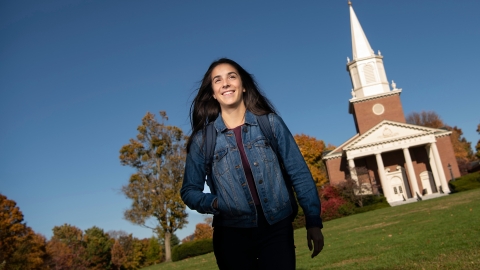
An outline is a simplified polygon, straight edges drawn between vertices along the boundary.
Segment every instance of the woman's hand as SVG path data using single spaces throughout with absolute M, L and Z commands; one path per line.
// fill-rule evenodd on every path
M 307 229 L 307 243 L 310 251 L 312 251 L 312 241 L 313 243 L 313 252 L 311 256 L 311 258 L 313 258 L 319 254 L 322 250 L 324 246 L 324 238 L 320 228 L 316 227 L 312 227 L 312 228 Z

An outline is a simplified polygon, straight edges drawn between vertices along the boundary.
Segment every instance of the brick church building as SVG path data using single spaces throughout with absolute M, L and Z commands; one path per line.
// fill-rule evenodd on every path
M 352 97 L 349 101 L 349 112 L 353 117 L 357 133 L 338 147 L 323 156 L 330 184 L 337 185 L 349 179 L 354 180 L 360 188 L 355 189 L 363 194 L 383 193 L 390 205 L 397 205 L 436 197 L 450 193 L 447 181 L 460 176 L 450 137 L 452 132 L 442 129 L 430 128 L 406 123 L 400 96 L 402 89 L 398 89 L 393 81 L 389 86 L 381 53 L 375 54 L 371 47 L 350 3 L 349 2 L 351 28 L 353 59 L 348 59 L 347 67 L 352 83 Z

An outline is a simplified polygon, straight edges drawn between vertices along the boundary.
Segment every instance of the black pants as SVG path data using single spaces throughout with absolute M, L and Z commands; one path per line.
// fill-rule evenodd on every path
M 258 227 L 252 228 L 236 228 L 217 226 L 214 227 L 213 240 L 214 252 L 218 265 L 221 270 L 228 270 L 239 269 L 243 270 L 256 269 L 271 269 L 280 270 L 295 269 L 295 249 L 293 235 L 293 228 L 289 218 L 272 225 L 268 224 L 260 207 L 256 207 L 259 214 Z

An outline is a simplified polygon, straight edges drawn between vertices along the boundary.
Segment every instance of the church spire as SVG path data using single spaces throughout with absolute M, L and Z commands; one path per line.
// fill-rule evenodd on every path
M 377 56 L 373 51 L 354 11 L 351 3 L 349 0 L 350 18 L 351 26 L 352 46 L 353 58 L 351 62 L 349 58 L 347 58 L 347 70 L 350 74 L 353 88 L 352 95 L 352 101 L 372 96 L 388 93 L 391 91 L 390 90 L 386 74 L 383 63 L 383 57 L 379 52 Z
M 350 16 L 351 28 L 352 44 L 353 60 L 361 59 L 362 58 L 374 56 L 374 53 L 359 22 L 357 17 L 353 9 L 351 1 L 349 1 Z

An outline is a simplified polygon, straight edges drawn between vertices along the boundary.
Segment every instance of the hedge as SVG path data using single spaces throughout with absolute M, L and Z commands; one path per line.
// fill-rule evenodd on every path
M 212 239 L 199 239 L 201 240 L 196 240 L 179 245 L 174 247 L 172 251 L 172 261 L 178 261 L 183 259 L 197 256 L 212 252 L 213 252 L 213 244 Z

